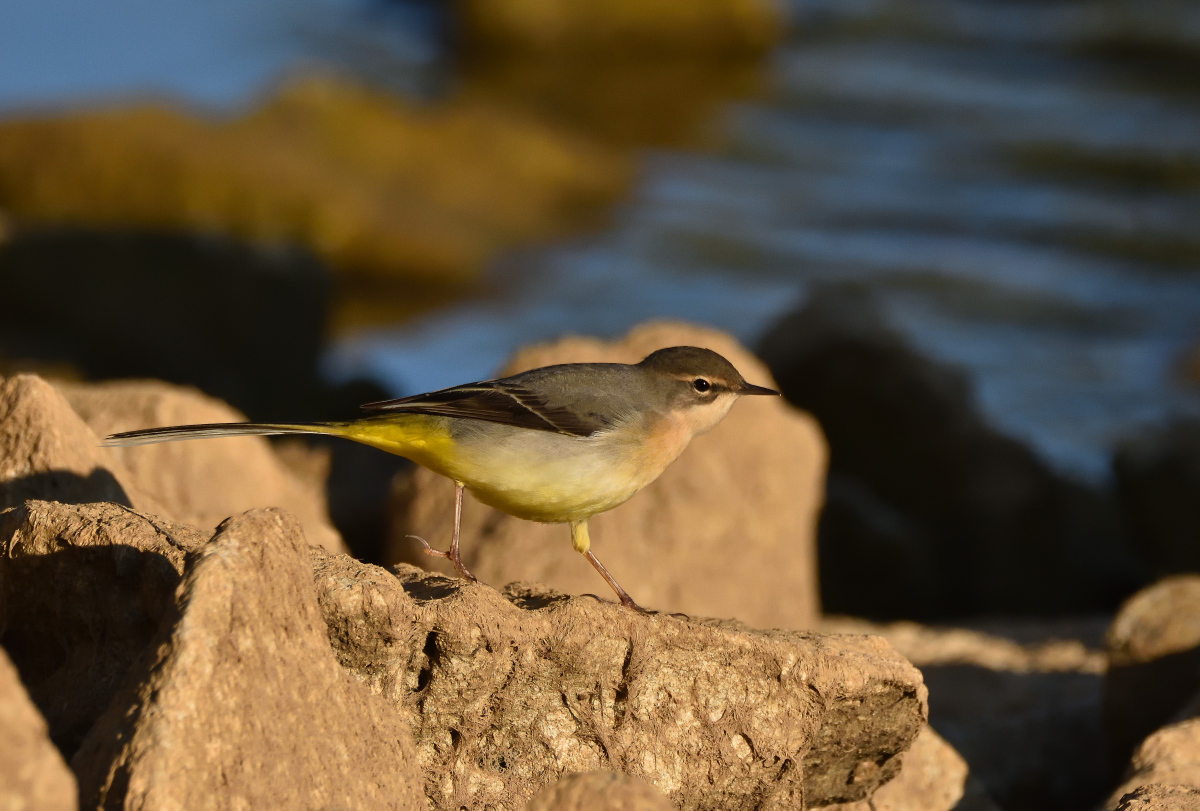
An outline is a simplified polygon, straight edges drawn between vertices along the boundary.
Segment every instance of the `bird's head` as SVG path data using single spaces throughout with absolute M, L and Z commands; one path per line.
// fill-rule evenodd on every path
M 695 435 L 707 431 L 721 421 L 738 398 L 747 395 L 779 395 L 777 391 L 748 383 L 728 360 L 712 350 L 688 346 L 678 346 L 657 350 L 641 361 L 637 366 L 652 373 L 659 382 L 666 401 L 664 405 L 671 414 L 683 420 Z

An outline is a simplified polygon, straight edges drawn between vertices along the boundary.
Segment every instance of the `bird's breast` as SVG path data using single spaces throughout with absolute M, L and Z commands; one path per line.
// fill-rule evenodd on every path
M 659 418 L 649 425 L 649 429 L 629 438 L 628 459 L 631 467 L 630 474 L 640 480 L 639 489 L 656 479 L 684 450 L 693 436 L 692 428 L 686 420 L 676 415 Z

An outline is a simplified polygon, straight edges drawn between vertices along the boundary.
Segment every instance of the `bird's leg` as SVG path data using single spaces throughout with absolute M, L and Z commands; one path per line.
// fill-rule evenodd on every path
M 636 603 L 624 589 L 619 584 L 591 551 L 587 551 L 585 556 L 607 582 L 611 586 L 618 596 L 622 605 L 644 614 L 650 613 Z
M 644 614 L 649 613 L 634 601 L 590 550 L 590 539 L 586 520 L 570 523 L 573 547 L 579 552 L 583 554 L 596 569 L 618 596 L 622 605 Z
M 407 536 L 418 540 L 424 548 L 425 553 L 431 556 L 444 558 L 450 561 L 461 577 L 470 581 L 478 582 L 477 578 L 466 568 L 461 559 L 459 545 L 464 485 L 456 480 L 454 528 L 449 552 L 433 549 L 425 539 L 415 535 Z

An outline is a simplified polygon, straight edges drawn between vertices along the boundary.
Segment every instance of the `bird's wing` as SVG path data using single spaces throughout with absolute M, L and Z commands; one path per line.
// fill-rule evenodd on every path
M 365 404 L 363 410 L 378 412 L 402 412 L 484 420 L 528 429 L 548 431 L 579 437 L 590 436 L 612 425 L 612 421 L 594 413 L 580 413 L 566 405 L 549 405 L 547 397 L 527 386 L 505 380 L 497 380 L 464 385 L 409 397 Z

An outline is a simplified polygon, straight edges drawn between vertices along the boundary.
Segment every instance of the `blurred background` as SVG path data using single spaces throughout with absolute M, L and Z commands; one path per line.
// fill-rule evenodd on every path
M 23 370 L 81 379 L 144 376 L 195 385 L 259 420 L 350 417 L 359 403 L 489 377 L 518 346 L 571 333 L 616 336 L 647 318 L 680 318 L 727 330 L 766 358 L 790 401 L 816 414 L 832 446 L 829 497 L 820 532 L 824 608 L 874 618 L 942 619 L 1002 612 L 1053 615 L 1107 610 L 1158 573 L 1200 569 L 1200 521 L 1193 506 L 1200 470 L 1200 3 L 1163 0 L 841 0 L 645 1 L 212 0 L 191 4 L 125 0 L 5 0 L 0 26 L 0 374 Z M 328 480 L 334 519 L 360 557 L 377 560 L 384 501 L 401 462 L 338 445 Z

